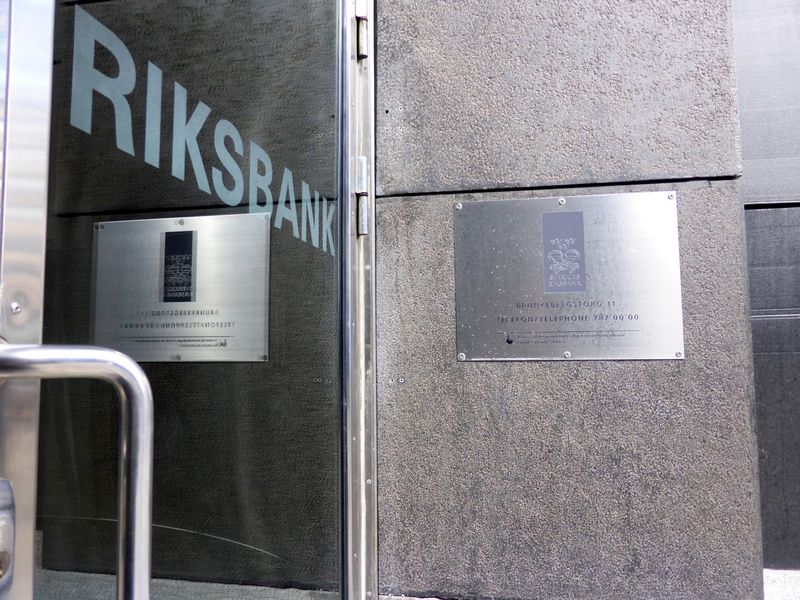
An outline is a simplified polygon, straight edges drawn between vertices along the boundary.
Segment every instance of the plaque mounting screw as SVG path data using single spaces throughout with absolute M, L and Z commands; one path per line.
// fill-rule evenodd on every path
M 558 204 L 563 206 L 564 205 L 566 204 L 566 199 L 562 197 L 558 199 Z
M 455 206 L 456 210 L 462 210 L 463 206 L 462 203 L 457 203 Z
M 11 312 L 16 315 L 16 314 L 20 314 L 22 311 L 22 306 L 17 302 L 12 302 L 10 306 Z
M 572 358 L 571 357 L 571 353 L 570 351 L 566 351 L 563 353 L 563 357 L 566 359 Z
M 675 354 L 676 358 L 681 358 L 683 357 L 683 353 L 681 352 L 676 352 Z
M 463 361 L 466 360 L 466 355 L 463 353 L 459 353 L 457 358 L 458 358 L 459 361 Z

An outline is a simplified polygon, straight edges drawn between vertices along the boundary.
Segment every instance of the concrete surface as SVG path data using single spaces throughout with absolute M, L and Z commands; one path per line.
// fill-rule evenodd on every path
M 728 0 L 557 2 L 527 2 L 523 0 L 487 4 L 482 0 L 377 0 L 377 194 L 381 195 L 651 180 L 686 177 L 733 175 L 740 172 L 739 139 Z
M 453 203 L 496 198 L 552 196 L 552 191 L 389 198 L 378 202 L 378 230 L 379 552 L 381 593 L 454 598 L 536 598 L 582 600 L 760 599 L 762 593 L 759 500 L 752 398 L 752 378 L 742 213 L 735 182 L 559 190 L 557 195 L 678 189 L 678 201 L 686 351 L 685 361 L 648 361 L 456 363 L 453 246 Z

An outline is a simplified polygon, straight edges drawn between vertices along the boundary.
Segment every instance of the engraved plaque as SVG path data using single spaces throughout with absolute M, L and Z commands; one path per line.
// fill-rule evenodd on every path
M 139 362 L 200 361 L 227 362 L 262 362 L 268 358 L 269 215 L 242 214 L 95 223 L 93 312 L 94 344 L 122 351 Z
M 684 355 L 676 192 L 651 192 L 645 193 L 472 202 L 457 205 L 454 209 L 458 361 L 523 360 L 682 359 Z

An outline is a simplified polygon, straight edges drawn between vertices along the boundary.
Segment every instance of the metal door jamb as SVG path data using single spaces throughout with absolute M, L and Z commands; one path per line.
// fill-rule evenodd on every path
M 343 592 L 346 600 L 378 600 L 377 568 L 376 414 L 375 273 L 374 92 L 374 0 L 342 0 L 339 7 L 340 89 L 339 100 L 340 132 L 339 181 L 342 315 L 343 459 Z
M 0 263 L 0 335 L 10 344 L 41 344 L 42 325 L 43 282 L 47 204 L 54 18 L 55 3 L 51 0 L 10 0 L 10 19 L 8 23 L 8 50 L 2 178 L 2 221 Z M 11 481 L 16 499 L 15 523 L 14 576 L 10 593 L 15 600 L 31 600 L 33 595 L 34 551 L 39 411 L 39 382 L 34 380 L 13 380 L 5 382 L 0 390 L 0 476 Z

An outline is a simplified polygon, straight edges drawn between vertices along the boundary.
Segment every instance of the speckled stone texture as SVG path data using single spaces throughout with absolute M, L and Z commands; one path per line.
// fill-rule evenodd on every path
M 488 194 L 472 194 L 382 199 L 378 206 L 378 373 L 380 573 L 381 593 L 452 598 L 510 598 L 590 600 L 761 599 L 762 589 L 758 479 L 752 406 L 752 372 L 742 211 L 735 182 L 694 183 Z M 685 329 L 686 361 L 642 361 L 457 363 L 455 346 L 453 203 L 485 199 L 663 190 L 677 189 Z M 698 150 L 686 143 L 685 152 Z
M 740 172 L 739 139 L 727 0 L 620 0 L 540 2 L 517 0 L 487 4 L 484 0 L 377 0 L 377 183 L 379 195 L 651 180 L 686 177 L 732 175 Z

